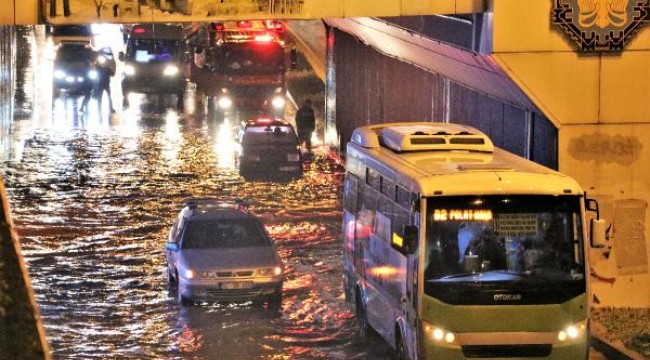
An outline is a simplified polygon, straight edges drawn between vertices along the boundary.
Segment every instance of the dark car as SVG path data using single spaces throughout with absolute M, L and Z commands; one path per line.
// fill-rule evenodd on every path
M 245 203 L 240 201 L 224 202 L 214 199 L 191 199 L 186 202 L 171 229 L 166 247 L 168 274 L 170 289 L 176 290 L 181 303 L 186 304 L 198 300 L 231 301 L 244 301 L 249 300 L 265 302 L 276 307 L 280 305 L 283 280 L 283 264 L 262 222 L 249 210 Z
M 238 133 L 237 138 L 239 146 L 237 148 L 240 175 L 248 179 L 294 179 L 302 177 L 303 172 L 302 165 L 302 159 L 297 136 L 291 124 L 284 120 L 267 117 L 260 117 L 243 123 Z
M 72 94 L 88 94 L 92 90 L 96 83 L 99 75 L 95 67 L 96 58 L 97 54 L 90 45 L 81 43 L 63 43 L 57 48 L 53 68 L 53 96 L 57 96 L 63 91 Z

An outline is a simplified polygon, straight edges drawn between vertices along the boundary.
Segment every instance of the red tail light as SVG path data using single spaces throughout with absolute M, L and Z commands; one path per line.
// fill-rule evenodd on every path
M 144 28 L 135 28 L 134 30 L 133 28 L 133 33 L 136 34 L 144 34 L 148 31 Z

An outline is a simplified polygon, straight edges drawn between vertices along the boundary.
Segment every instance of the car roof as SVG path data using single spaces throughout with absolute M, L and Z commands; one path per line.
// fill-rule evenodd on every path
M 85 50 L 91 52 L 95 50 L 89 45 L 90 44 L 78 42 L 80 43 L 70 42 L 65 42 L 58 46 L 57 51 L 58 52 L 72 51 L 76 51 Z
M 204 198 L 196 198 L 185 201 L 183 211 L 184 212 L 183 216 L 191 221 L 210 220 L 243 219 L 258 218 L 249 210 L 246 202 L 240 200 L 230 201 L 225 201 L 216 199 Z
M 274 118 L 268 117 L 258 117 L 260 118 L 251 119 L 247 120 L 245 124 L 245 128 L 256 126 L 262 127 L 275 126 L 292 126 L 288 121 L 281 119 Z

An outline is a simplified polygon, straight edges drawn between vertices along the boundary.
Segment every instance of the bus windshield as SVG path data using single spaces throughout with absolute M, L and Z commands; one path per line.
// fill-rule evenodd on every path
M 582 227 L 579 198 L 575 196 L 468 196 L 428 198 L 425 253 L 425 289 L 433 295 L 447 284 L 466 284 L 507 287 L 513 283 L 518 288 L 552 284 L 583 283 L 585 274 Z

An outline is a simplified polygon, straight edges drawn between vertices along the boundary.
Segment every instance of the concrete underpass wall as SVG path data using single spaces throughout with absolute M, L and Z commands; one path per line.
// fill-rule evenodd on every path
M 494 58 L 557 126 L 559 130 L 559 170 L 575 178 L 587 193 L 599 201 L 601 216 L 607 223 L 609 229 L 610 247 L 590 252 L 591 289 L 595 306 L 610 307 L 650 307 L 650 212 L 647 207 L 650 201 L 650 95 L 650 26 L 646 25 L 626 41 L 626 46 L 622 52 L 603 52 L 581 53 L 575 39 L 551 24 L 554 1 L 540 0 L 493 0 L 491 6 L 494 22 Z M 648 8 L 644 2 L 626 2 L 627 6 Z M 635 10 L 638 17 L 648 12 Z M 591 29 L 581 30 L 590 35 Z M 611 29 L 611 34 L 621 29 Z
M 0 174 L 0 359 L 50 359 L 49 350 L 42 325 L 22 257 L 20 253 L 20 243 L 12 225 L 8 200 L 6 196 L 2 174 Z M 13 111 L 16 53 L 16 35 L 15 28 L 8 26 L 0 26 L 0 152 L 4 153 L 8 152 L 9 133 L 13 116 Z
M 7 154 L 9 151 L 9 131 L 13 113 L 13 100 L 14 90 L 13 81 L 15 77 L 14 71 L 15 53 L 12 49 L 15 49 L 15 31 L 13 26 L 0 26 L 0 159 L 4 158 L 1 154 Z
M 437 74 L 381 54 L 345 32 L 330 27 L 328 31 L 327 98 L 326 115 L 326 139 L 330 145 L 338 145 L 342 152 L 354 129 L 360 125 L 400 121 L 446 121 L 471 125 L 483 131 L 491 137 L 495 145 L 553 168 L 557 168 L 557 130 L 544 115 L 531 110 L 512 105 L 449 80 L 442 74 Z

